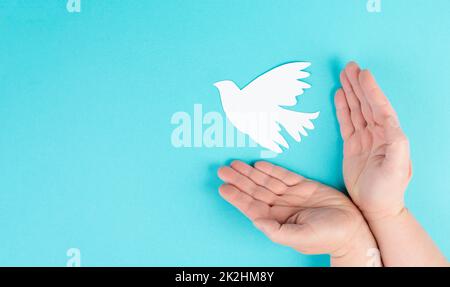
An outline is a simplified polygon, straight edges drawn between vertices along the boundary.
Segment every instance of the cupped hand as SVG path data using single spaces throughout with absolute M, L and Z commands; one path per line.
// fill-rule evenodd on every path
M 344 152 L 343 169 L 345 184 L 353 200 L 357 204 L 368 220 L 380 218 L 400 213 L 404 207 L 404 193 L 411 177 L 411 165 L 408 140 L 400 127 L 397 115 L 387 98 L 380 89 L 371 73 L 367 70 L 361 70 L 356 63 L 350 62 L 341 73 L 340 77 L 342 88 L 338 90 L 335 96 L 336 111 L 342 137 L 344 141 Z
M 334 256 L 343 256 L 348 251 L 361 230 L 365 228 L 366 224 L 360 212 L 344 194 L 330 187 L 308 179 L 280 167 L 267 162 L 257 162 L 253 167 L 240 161 L 234 161 L 231 165 L 220 168 L 218 172 L 219 177 L 226 182 L 219 189 L 222 197 L 237 208 L 274 242 L 291 247 L 302 253 L 309 254 L 330 254 Z

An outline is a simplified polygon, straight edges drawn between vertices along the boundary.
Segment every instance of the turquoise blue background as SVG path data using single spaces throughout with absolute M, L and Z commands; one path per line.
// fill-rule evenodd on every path
M 171 115 L 180 110 L 193 115 L 194 103 L 202 104 L 204 112 L 221 110 L 218 92 L 212 84 L 218 80 L 232 79 L 241 86 L 268 69 L 289 61 L 303 60 L 312 61 L 310 82 L 313 87 L 301 97 L 297 111 L 322 111 L 314 131 L 300 144 L 292 143 L 292 148 L 272 161 L 305 175 L 343 189 L 341 170 L 342 147 L 332 102 L 333 93 L 338 86 L 338 72 L 352 58 L 373 71 L 398 112 L 403 126 L 411 141 L 414 176 L 407 194 L 408 206 L 448 257 L 450 253 L 450 169 L 449 134 L 450 112 L 450 1 L 382 0 L 382 13 L 367 13 L 365 0 L 254 1 L 244 0 L 222 1 L 164 1 L 82 0 L 82 13 L 67 13 L 66 0 L 16 1 L 0 0 L 0 265 L 38 265 L 65 266 L 67 248 L 80 248 L 82 266 L 102 266 L 133 265 L 166 266 L 219 265 L 322 266 L 330 264 L 327 256 L 305 256 L 270 242 L 243 216 L 219 197 L 217 190 L 220 183 L 216 176 L 217 167 L 233 159 L 258 160 L 260 148 L 174 148 L 169 138 L 175 126 L 170 123 Z

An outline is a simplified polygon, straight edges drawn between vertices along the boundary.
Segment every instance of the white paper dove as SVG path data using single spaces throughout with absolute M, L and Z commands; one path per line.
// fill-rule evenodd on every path
M 250 83 L 241 90 L 233 81 L 227 80 L 218 82 L 213 85 L 218 88 L 220 95 L 223 108 L 225 113 L 229 120 L 238 130 L 247 135 L 254 141 L 263 147 L 268 149 L 276 153 L 283 153 L 279 145 L 289 148 L 289 146 L 285 139 L 280 133 L 281 130 L 280 125 L 298 142 L 302 141 L 300 137 L 308 135 L 305 129 L 315 129 L 312 120 L 319 116 L 319 112 L 309 113 L 297 112 L 283 108 L 283 106 L 293 106 L 297 104 L 297 96 L 303 94 L 304 90 L 310 88 L 310 85 L 300 80 L 309 77 L 309 73 L 303 70 L 311 65 L 307 62 L 291 62 L 277 67 L 260 76 Z

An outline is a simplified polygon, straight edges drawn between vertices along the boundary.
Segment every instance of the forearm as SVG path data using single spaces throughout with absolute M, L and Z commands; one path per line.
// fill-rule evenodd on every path
M 394 215 L 377 218 L 372 214 L 369 215 L 365 214 L 372 232 L 376 239 L 381 252 L 381 256 L 385 266 L 448 266 L 448 262 L 444 256 L 426 232 L 408 210 L 404 207 L 401 211 Z
M 380 255 L 376 242 L 366 222 L 364 221 L 356 232 L 352 239 L 348 240 L 345 246 L 331 255 L 331 266 L 334 267 L 378 267 L 382 266 Z

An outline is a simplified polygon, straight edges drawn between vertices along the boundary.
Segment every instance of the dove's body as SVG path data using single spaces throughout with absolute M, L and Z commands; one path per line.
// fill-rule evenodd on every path
M 319 113 L 300 113 L 282 108 L 281 106 L 291 106 L 297 104 L 295 97 L 303 93 L 303 89 L 309 88 L 309 85 L 297 79 L 309 77 L 309 73 L 300 71 L 310 65 L 308 63 L 295 62 L 280 66 L 262 75 L 241 90 L 231 81 L 222 81 L 215 84 L 220 93 L 223 108 L 228 118 L 233 125 L 242 132 L 249 135 L 250 138 L 262 146 L 275 152 L 282 153 L 279 143 L 288 149 L 287 141 L 279 133 L 281 129 L 279 125 L 280 123 L 297 142 L 301 140 L 300 134 L 306 136 L 307 134 L 304 128 L 313 129 L 314 127 L 311 120 L 317 118 Z

